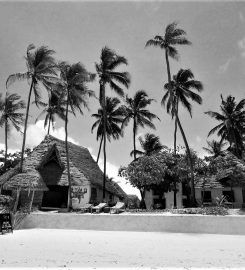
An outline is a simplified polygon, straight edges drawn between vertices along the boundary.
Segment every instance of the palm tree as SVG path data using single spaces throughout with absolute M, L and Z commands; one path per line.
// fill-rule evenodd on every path
M 63 93 L 59 93 L 51 92 L 50 95 L 48 104 L 45 104 L 41 103 L 40 105 L 45 107 L 41 113 L 39 115 L 36 120 L 36 123 L 40 118 L 41 116 L 46 114 L 44 123 L 44 127 L 45 129 L 48 125 L 48 129 L 47 133 L 49 136 L 50 132 L 50 129 L 51 123 L 54 130 L 55 115 L 56 117 L 56 115 L 60 118 L 65 121 L 65 113 L 66 109 L 65 108 L 66 102 L 64 99 L 64 95 Z
M 154 101 L 154 99 L 150 99 L 147 94 L 144 90 L 140 90 L 135 93 L 135 94 L 133 98 L 126 96 L 125 103 L 126 101 L 125 110 L 125 118 L 123 124 L 123 128 L 128 125 L 129 122 L 132 118 L 133 122 L 133 150 L 134 159 L 135 161 L 137 152 L 136 147 L 136 135 L 139 127 L 144 127 L 146 126 L 150 128 L 155 129 L 155 125 L 151 122 L 156 118 L 160 120 L 156 115 L 152 113 L 148 110 L 145 108 L 149 105 Z
M 0 96 L 0 110 L 1 114 L 0 119 L 0 127 L 5 126 L 5 150 L 4 167 L 5 171 L 6 169 L 7 154 L 8 146 L 8 137 L 10 129 L 11 124 L 18 131 L 20 131 L 24 120 L 23 115 L 24 114 L 18 111 L 21 110 L 25 108 L 25 103 L 18 94 L 10 94 L 6 91 L 6 96 L 3 100 L 1 93 Z
M 124 108 L 121 106 L 119 106 L 120 102 L 119 98 L 113 97 L 115 98 L 106 97 L 106 136 L 108 141 L 110 142 L 111 137 L 115 140 L 120 138 L 121 135 L 122 137 L 122 133 L 121 126 L 118 124 L 122 124 L 124 115 Z M 101 107 L 96 114 L 92 114 L 92 115 L 96 120 L 92 127 L 91 132 L 97 127 L 97 140 L 101 139 L 100 140 L 100 143 L 99 150 L 97 158 L 97 164 L 99 159 L 101 148 L 103 140 L 103 110 Z
M 202 98 L 196 93 L 192 90 L 199 92 L 203 90 L 203 84 L 199 81 L 194 79 L 193 72 L 189 69 L 183 70 L 185 69 L 180 69 L 177 74 L 173 76 L 173 80 L 169 83 L 165 83 L 164 87 L 167 91 L 163 97 L 162 101 L 162 105 L 165 106 L 167 102 L 167 111 L 169 114 L 171 110 L 172 117 L 174 117 L 174 109 L 175 107 L 175 112 L 178 117 L 179 105 L 179 101 L 185 109 L 189 112 L 192 118 L 192 108 L 191 103 L 187 100 L 190 99 L 198 104 L 202 104 Z M 175 117 L 175 121 L 174 144 L 174 151 L 176 155 L 176 145 L 177 123 L 177 117 Z M 173 100 L 171 97 L 170 86 L 172 86 L 174 96 Z
M 153 46 L 158 47 L 165 50 L 165 57 L 167 68 L 168 82 L 170 86 L 170 100 L 172 104 L 174 97 L 174 92 L 171 85 L 171 74 L 169 62 L 169 57 L 174 58 L 172 59 L 178 60 L 179 57 L 178 52 L 175 46 L 178 45 L 189 45 L 192 43 L 185 37 L 186 33 L 183 29 L 177 28 L 177 23 L 173 22 L 166 27 L 164 36 L 157 35 L 154 38 L 147 41 L 146 46 Z M 194 179 L 194 170 L 192 162 L 191 155 L 188 143 L 185 134 L 178 117 L 176 113 L 176 108 L 173 107 L 173 112 L 182 135 L 188 155 L 190 163 L 191 177 L 191 204 L 195 206 L 195 200 Z M 175 151 L 176 153 L 176 148 Z
M 36 47 L 32 44 L 27 47 L 26 57 L 25 58 L 27 67 L 27 71 L 24 73 L 19 73 L 13 74 L 9 76 L 6 82 L 7 89 L 11 84 L 17 80 L 27 80 L 30 85 L 26 110 L 23 139 L 20 165 L 20 169 L 22 172 L 24 154 L 26 137 L 26 133 L 28 121 L 30 104 L 31 96 L 33 90 L 35 98 L 35 101 L 37 105 L 41 98 L 40 89 L 40 84 L 44 86 L 48 90 L 50 90 L 50 85 L 58 80 L 57 77 L 57 66 L 53 57 L 54 51 L 49 49 L 45 46 L 42 46 L 33 51 Z
M 208 147 L 203 147 L 204 150 L 211 155 L 216 158 L 218 156 L 221 154 L 226 143 L 222 142 L 218 142 L 218 141 L 213 140 L 211 141 L 207 141 Z
M 75 117 L 78 110 L 83 115 L 82 107 L 88 108 L 88 97 L 94 96 L 94 92 L 88 89 L 87 84 L 88 82 L 92 82 L 96 76 L 93 74 L 88 72 L 84 66 L 80 63 L 73 64 L 71 65 L 65 62 L 61 62 L 59 65 L 60 71 L 60 75 L 62 82 L 57 83 L 55 91 L 66 97 L 65 106 L 66 104 L 65 113 L 65 141 L 66 151 L 67 171 L 69 188 L 68 193 L 68 202 L 67 207 L 69 211 L 72 207 L 71 192 L 71 185 L 70 166 L 69 161 L 68 140 L 68 117 L 69 107 Z
M 143 150 L 144 151 L 136 150 L 136 154 L 141 156 L 146 155 L 150 155 L 154 153 L 158 152 L 167 147 L 165 146 L 163 146 L 160 141 L 160 138 L 154 134 L 148 133 L 147 132 L 144 136 L 144 139 L 141 135 L 139 138 L 139 142 Z M 132 151 L 131 154 L 132 156 L 134 153 L 134 151 Z
M 130 81 L 130 77 L 128 72 L 116 71 L 115 69 L 123 64 L 127 65 L 127 61 L 125 57 L 117 55 L 115 52 L 107 47 L 104 47 L 101 52 L 100 63 L 96 63 L 96 70 L 99 77 L 100 91 L 100 96 L 99 98 L 103 112 L 103 119 L 104 117 L 103 126 L 103 134 L 104 142 L 103 146 L 104 160 L 104 166 L 103 189 L 103 201 L 105 198 L 105 193 L 106 171 L 106 107 L 105 109 L 106 103 L 106 96 L 105 91 L 107 83 L 113 91 L 120 96 L 124 96 L 124 92 L 121 86 L 129 87 Z
M 221 113 L 210 111 L 204 113 L 208 115 L 220 122 L 218 125 L 211 129 L 207 136 L 209 136 L 215 133 L 221 138 L 220 142 L 223 142 L 224 140 L 228 141 L 230 145 L 230 149 L 236 156 L 240 158 L 242 157 L 243 143 L 243 137 L 245 133 L 245 109 L 244 111 L 245 105 L 245 99 L 243 99 L 237 104 L 234 97 L 230 95 L 224 100 L 221 94 L 222 103 L 220 107 Z

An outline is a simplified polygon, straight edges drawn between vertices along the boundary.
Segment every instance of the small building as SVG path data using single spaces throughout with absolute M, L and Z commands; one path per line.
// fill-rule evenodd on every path
M 224 195 L 226 199 L 234 208 L 241 208 L 245 206 L 245 163 L 230 152 L 225 150 L 221 155 L 216 158 L 215 161 L 217 165 L 222 164 L 221 170 L 220 168 L 216 174 L 209 174 L 200 176 L 196 176 L 195 187 L 196 199 L 199 204 L 210 205 L 214 204 Z
M 157 188 L 151 189 L 146 191 L 145 196 L 145 200 L 146 208 L 149 209 L 155 208 L 164 209 L 169 209 L 174 207 L 174 193 L 173 191 L 162 193 L 158 191 L 160 190 L 156 187 Z M 176 194 L 177 208 L 183 208 L 183 200 L 182 189 L 182 185 L 183 184 L 179 183 L 177 185 L 178 192 Z
M 68 199 L 68 181 L 65 142 L 49 135 L 36 147 L 35 147 L 30 155 L 24 159 L 23 168 L 21 173 L 19 169 L 19 165 L 0 176 L 0 184 L 5 194 L 10 194 L 16 197 L 21 206 L 25 205 L 28 201 L 32 200 L 33 204 L 41 208 L 66 208 Z M 94 161 L 87 148 L 82 147 L 68 142 L 72 198 L 72 204 L 74 209 L 78 209 L 88 203 L 98 203 L 103 201 L 103 173 L 96 162 Z M 106 193 L 105 198 L 106 202 L 114 203 L 125 198 L 126 194 L 115 182 L 107 180 L 105 186 Z

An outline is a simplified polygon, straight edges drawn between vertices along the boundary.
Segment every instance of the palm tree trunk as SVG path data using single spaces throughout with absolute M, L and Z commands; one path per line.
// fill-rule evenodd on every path
M 195 195 L 194 178 L 194 172 L 193 163 L 192 161 L 190 149 L 185 135 L 184 131 L 180 122 L 179 119 L 178 115 L 176 115 L 176 119 L 177 119 L 178 126 L 181 132 L 185 145 L 187 153 L 188 159 L 189 159 L 191 175 L 191 186 L 190 184 L 191 190 L 191 206 L 195 206 L 196 202 Z
M 141 207 L 142 209 L 146 209 L 145 198 L 145 188 L 144 190 L 140 190 L 141 198 Z
M 27 126 L 29 113 L 30 104 L 31 96 L 34 82 L 32 77 L 32 80 L 30 88 L 28 97 L 28 101 L 27 105 L 25 121 L 24 130 L 23 139 L 21 155 L 20 167 L 20 171 L 22 172 L 23 166 L 24 153 L 25 149 L 26 135 Z
M 133 126 L 133 140 L 134 146 L 133 144 L 134 148 L 134 160 L 136 160 L 136 121 L 134 116 L 134 118 L 133 121 L 134 119 Z
M 103 118 L 103 143 L 104 141 L 103 145 L 104 163 L 104 167 L 103 184 L 103 202 L 105 199 L 105 193 L 106 175 L 106 104 L 105 91 L 105 87 L 102 81 L 100 81 L 100 92 L 102 96 L 102 100 Z
M 49 118 L 48 131 L 47 135 L 51 134 L 50 133 L 50 129 L 51 119 L 51 115 L 50 113 Z
M 98 163 L 100 155 L 102 145 L 103 139 L 103 134 L 102 134 L 99 148 L 99 152 L 98 153 L 96 162 Z
M 68 115 L 69 97 L 69 91 L 67 94 L 66 108 L 65 123 L 65 139 L 66 155 L 67 169 L 68 185 L 69 185 L 68 192 L 68 197 L 67 208 L 69 212 L 72 208 L 72 204 L 71 189 L 71 183 L 70 170 L 69 157 L 68 140 Z
M 177 124 L 177 120 L 175 116 L 175 123 L 174 138 L 174 154 L 176 154 L 177 142 L 177 126 L 178 128 Z M 178 99 L 177 97 L 176 104 L 176 112 L 178 116 Z
M 190 163 L 191 177 L 191 205 L 194 206 L 195 204 L 195 197 L 194 178 L 194 172 L 192 160 L 190 151 L 188 143 L 184 132 L 178 117 L 178 115 L 175 107 L 174 111 L 175 110 L 174 112 L 177 123 L 182 135 L 185 145 L 188 157 Z M 170 86 L 170 92 L 173 98 L 172 88 L 171 83 L 171 77 L 169 61 L 168 56 L 168 51 L 167 48 L 165 51 L 165 55 L 167 67 L 168 78 L 168 82 Z
M 176 182 L 174 179 L 174 208 L 177 208 L 177 191 Z
M 5 151 L 4 166 L 4 171 L 6 171 L 7 167 L 7 156 L 8 144 L 7 140 L 8 132 L 8 123 L 6 118 L 5 127 Z

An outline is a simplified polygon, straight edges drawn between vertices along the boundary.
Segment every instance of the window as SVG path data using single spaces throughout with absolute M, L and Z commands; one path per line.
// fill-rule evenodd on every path
M 212 202 L 211 191 L 202 191 L 202 201 L 208 203 L 208 202 Z
M 228 202 L 234 202 L 234 194 L 233 190 L 228 190 L 230 191 L 223 191 L 223 194 L 226 198 Z

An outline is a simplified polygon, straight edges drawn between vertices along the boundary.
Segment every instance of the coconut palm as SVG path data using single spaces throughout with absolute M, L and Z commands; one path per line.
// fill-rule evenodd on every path
M 177 28 L 177 23 L 173 22 L 166 27 L 164 36 L 157 35 L 154 38 L 147 41 L 146 46 L 151 46 L 158 47 L 165 50 L 165 57 L 167 69 L 168 82 L 170 86 L 170 100 L 173 104 L 174 94 L 171 84 L 171 74 L 169 61 L 169 57 L 174 58 L 172 59 L 178 60 L 179 56 L 178 52 L 175 46 L 178 45 L 190 45 L 191 43 L 186 37 L 186 33 L 183 29 Z M 182 135 L 188 155 L 190 163 L 191 179 L 191 204 L 195 206 L 195 199 L 194 178 L 194 170 L 192 162 L 191 155 L 188 143 L 183 129 L 179 120 L 178 115 L 175 115 L 176 108 L 173 108 L 173 111 L 176 118 L 177 123 Z M 176 148 L 175 151 L 176 153 Z
M 162 105 L 165 106 L 167 102 L 167 112 L 170 113 L 170 111 L 173 118 L 174 116 L 174 111 L 178 117 L 179 106 L 179 102 L 189 113 L 192 118 L 192 106 L 189 100 L 193 101 L 199 104 L 202 104 L 202 99 L 200 95 L 194 92 L 195 91 L 199 92 L 203 90 L 203 84 L 199 81 L 194 79 L 194 73 L 189 69 L 183 70 L 185 69 L 180 69 L 177 74 L 173 76 L 173 80 L 171 82 L 164 85 L 166 92 L 162 100 Z M 175 116 L 175 121 L 174 144 L 174 151 L 176 154 L 176 145 L 177 123 L 177 119 Z M 171 99 L 170 84 L 172 87 L 175 98 Z M 175 112 L 174 110 L 175 107 Z
M 215 133 L 221 138 L 222 143 L 225 139 L 230 145 L 230 149 L 237 157 L 241 158 L 243 149 L 243 137 L 245 133 L 245 99 L 243 99 L 237 104 L 234 97 L 230 95 L 224 100 L 221 94 L 222 103 L 220 107 L 221 113 L 216 112 L 212 111 L 204 112 L 206 114 L 220 122 L 218 125 L 211 129 L 207 136 L 209 136 Z
M 71 191 L 71 185 L 70 166 L 69 161 L 68 140 L 68 116 L 69 108 L 72 113 L 75 117 L 77 111 L 83 114 L 82 107 L 88 108 L 88 98 L 94 96 L 94 92 L 88 89 L 87 83 L 94 81 L 95 75 L 88 72 L 84 66 L 80 63 L 70 65 L 70 64 L 66 62 L 62 62 L 59 64 L 60 72 L 61 82 L 57 83 L 56 88 L 54 91 L 59 93 L 65 97 L 65 141 L 66 151 L 67 171 L 69 188 L 68 193 L 68 202 L 67 206 L 69 210 L 72 208 Z
M 204 150 L 209 154 L 216 158 L 218 156 L 221 154 L 226 143 L 224 142 L 220 142 L 213 140 L 211 141 L 207 141 L 208 147 L 203 147 Z
M 26 133 L 28 121 L 29 114 L 30 102 L 32 94 L 32 90 L 34 93 L 35 101 L 37 105 L 41 98 L 40 85 L 44 86 L 48 90 L 50 90 L 50 84 L 57 82 L 57 66 L 53 57 L 54 51 L 49 49 L 45 46 L 41 46 L 35 50 L 35 46 L 32 44 L 27 47 L 26 57 L 25 58 L 27 67 L 27 71 L 24 73 L 19 73 L 13 74 L 9 76 L 6 82 L 6 86 L 7 88 L 13 83 L 17 80 L 27 80 L 30 85 L 26 110 L 23 139 L 20 165 L 20 169 L 22 172 L 24 154 L 26 137 Z
M 135 93 L 135 94 L 133 98 L 126 96 L 125 103 L 126 101 L 125 110 L 125 118 L 123 124 L 123 128 L 128 125 L 128 124 L 132 118 L 133 122 L 133 150 L 134 159 L 135 161 L 137 152 L 136 147 L 136 137 L 138 130 L 139 127 L 145 127 L 145 126 L 150 128 L 155 129 L 155 126 L 152 121 L 156 118 L 160 120 L 156 115 L 147 110 L 147 106 L 151 104 L 154 100 L 154 99 L 149 99 L 147 94 L 144 90 L 140 90 Z
M 0 119 L 0 127 L 4 126 L 5 128 L 5 152 L 4 165 L 4 169 L 6 169 L 7 154 L 8 146 L 8 137 L 10 130 L 10 128 L 11 124 L 18 131 L 20 131 L 23 124 L 24 116 L 25 115 L 19 111 L 25 108 L 25 103 L 18 94 L 10 94 L 6 91 L 6 97 L 2 99 L 2 95 L 0 93 L 0 110 L 1 114 Z
M 139 138 L 139 142 L 143 150 L 144 151 L 136 150 L 136 154 L 140 156 L 146 155 L 150 155 L 154 153 L 158 152 L 167 147 L 165 146 L 163 146 L 160 141 L 160 138 L 154 134 L 148 133 L 147 132 L 144 136 L 144 139 L 141 135 Z M 132 151 L 131 154 L 132 156 L 134 153 L 134 151 Z
M 48 134 L 49 136 L 50 133 L 50 131 L 51 123 L 54 130 L 55 116 L 57 116 L 63 120 L 65 121 L 65 113 L 66 109 L 65 108 L 66 102 L 64 99 L 64 95 L 63 93 L 59 93 L 51 92 L 50 95 L 48 104 L 40 104 L 40 105 L 45 107 L 39 115 L 36 120 L 36 123 L 40 118 L 41 116 L 45 115 L 44 128 L 48 127 L 47 135 Z
M 118 105 L 120 105 L 120 101 L 118 98 L 114 97 L 115 98 L 106 97 L 106 136 L 109 143 L 111 138 L 115 139 L 113 140 L 119 139 L 122 134 L 121 125 L 123 121 L 124 115 L 124 108 Z M 97 164 L 99 159 L 101 148 L 103 140 L 103 110 L 101 107 L 96 114 L 92 114 L 92 115 L 96 120 L 92 127 L 91 132 L 97 127 L 97 140 L 101 139 L 100 140 L 100 143 L 99 150 L 97 158 Z
M 100 63 L 96 63 L 96 70 L 99 77 L 100 91 L 100 96 L 99 98 L 103 112 L 103 119 L 104 117 L 103 126 L 103 135 L 104 141 L 103 139 L 104 166 L 103 189 L 103 201 L 105 198 L 105 193 L 106 171 L 106 107 L 105 109 L 106 103 L 106 96 L 105 92 L 107 84 L 114 92 L 120 96 L 124 96 L 124 92 L 122 86 L 128 88 L 130 83 L 130 77 L 128 72 L 116 71 L 116 68 L 120 67 L 123 64 L 127 65 L 127 61 L 125 57 L 117 55 L 115 52 L 107 47 L 104 47 L 101 52 Z

